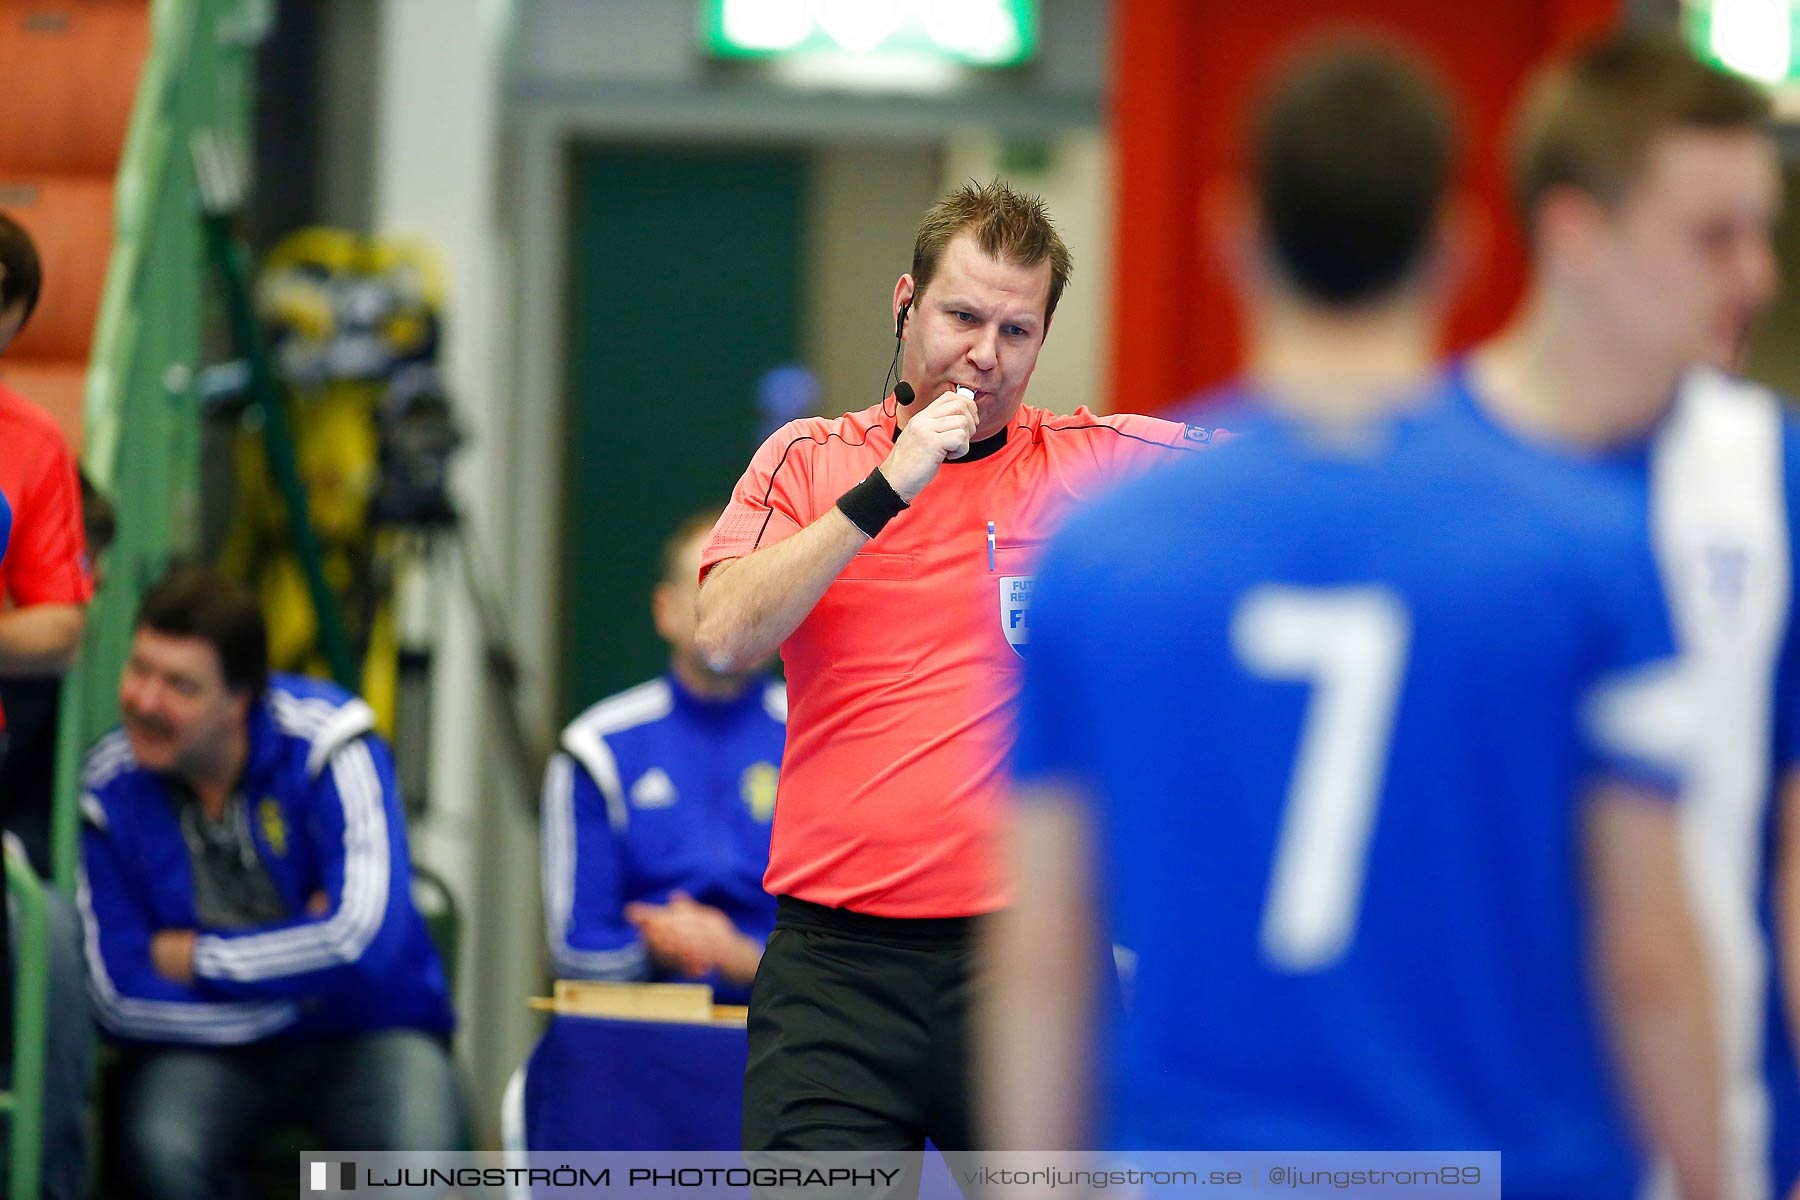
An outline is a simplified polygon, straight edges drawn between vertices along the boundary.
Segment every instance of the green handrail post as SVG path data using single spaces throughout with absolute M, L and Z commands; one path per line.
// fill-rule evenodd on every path
M 15 1005 L 12 1088 L 0 1096 L 0 1108 L 11 1124 L 10 1162 L 8 1169 L 8 1194 L 11 1200 L 37 1200 L 41 1172 L 48 991 L 48 920 L 43 887 L 25 855 L 8 842 L 4 851 L 7 893 L 16 903 Z
M 106 564 L 106 581 L 90 604 L 81 657 L 65 678 L 57 738 L 51 848 L 53 879 L 69 895 L 76 889 L 78 850 L 81 752 L 116 720 L 115 690 L 140 596 L 173 556 L 197 545 L 199 473 L 199 414 L 194 383 L 206 272 L 197 181 L 189 150 L 193 130 L 206 126 L 243 137 L 249 127 L 249 83 L 257 16 L 268 12 L 267 0 L 151 0 L 150 45 L 140 76 L 115 184 L 113 243 L 94 332 L 85 390 L 83 465 L 99 490 L 110 495 L 124 517 Z M 23 858 L 8 851 L 4 860 L 9 892 L 19 903 L 13 1087 L 0 1101 L 13 1133 L 6 1192 L 16 1200 L 36 1200 L 42 1170 L 42 1117 L 48 993 L 47 917 L 43 888 Z
M 117 719 L 115 693 L 139 599 L 172 558 L 198 549 L 200 415 L 195 384 L 207 267 L 198 181 L 190 147 L 201 129 L 240 143 L 248 136 L 255 43 L 271 12 L 269 0 L 152 0 L 150 49 L 141 73 L 116 182 L 115 231 L 89 365 L 85 402 L 83 462 L 89 476 L 125 516 L 106 562 L 106 582 L 91 604 L 81 658 L 66 677 L 57 747 L 57 781 L 51 840 L 52 875 L 58 887 L 72 893 L 79 853 L 80 755 Z

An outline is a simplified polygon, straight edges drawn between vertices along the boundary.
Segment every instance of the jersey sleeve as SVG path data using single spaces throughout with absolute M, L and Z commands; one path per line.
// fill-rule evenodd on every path
M 1647 529 L 1633 521 L 1615 540 L 1588 556 L 1597 602 L 1593 607 L 1595 653 L 1582 698 L 1582 735 L 1590 774 L 1674 797 L 1686 776 L 1687 745 L 1697 714 L 1692 711 L 1696 698 L 1677 653 L 1666 596 L 1651 551 Z
M 701 555 L 700 580 L 720 562 L 744 556 L 792 536 L 819 516 L 810 495 L 810 449 L 819 442 L 802 422 L 792 422 L 778 430 L 762 444 L 737 484 Z
M 1774 702 L 1774 769 L 1783 774 L 1800 765 L 1800 603 L 1790 603 L 1785 634 L 1776 674 Z M 1783 419 L 1784 497 L 1788 527 L 1789 565 L 1790 580 L 1800 576 L 1800 420 Z
M 623 811 L 623 796 L 608 797 L 587 769 L 566 752 L 555 755 L 546 773 L 543 797 L 542 845 L 543 889 L 548 944 L 558 978 L 640 981 L 651 977 L 650 965 L 643 942 L 625 917 L 626 873 L 622 849 L 608 810 Z M 611 757 L 603 739 L 595 738 L 595 753 Z M 616 777 L 606 783 L 616 788 Z
M 15 502 L 15 523 L 5 562 L 8 598 L 19 607 L 52 604 L 85 604 L 91 597 L 92 587 L 85 559 L 86 552 L 81 513 L 79 484 L 72 455 L 59 439 L 46 439 L 48 450 L 39 470 L 32 475 Z
M 1774 722 L 1773 767 L 1778 776 L 1800 766 L 1800 648 L 1795 635 L 1800 632 L 1800 610 L 1790 610 L 1789 623 L 1777 668 L 1773 709 Z
M 1223 430 L 1156 417 L 1134 414 L 1097 415 L 1084 408 L 1078 410 L 1070 420 L 1088 420 L 1114 432 L 1115 436 L 1096 439 L 1094 444 L 1101 471 L 1114 476 L 1132 475 L 1160 464 L 1190 457 L 1229 437 Z

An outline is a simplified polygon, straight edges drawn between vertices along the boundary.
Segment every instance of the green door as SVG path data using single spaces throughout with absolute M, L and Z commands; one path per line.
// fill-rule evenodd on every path
M 703 506 L 723 504 L 763 435 L 755 388 L 764 372 L 797 358 L 802 215 L 807 173 L 802 152 L 691 148 L 577 146 L 572 159 L 567 367 L 567 428 L 563 525 L 561 713 L 565 721 L 589 703 L 659 673 L 667 659 L 648 612 L 662 541 L 683 516 Z

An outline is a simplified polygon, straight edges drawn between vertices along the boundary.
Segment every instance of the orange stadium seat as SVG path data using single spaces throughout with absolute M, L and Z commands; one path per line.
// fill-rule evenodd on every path
M 7 103 L 0 107 L 0 165 L 11 170 L 50 173 L 86 173 L 111 176 L 117 169 L 141 68 L 148 49 L 149 20 L 146 0 L 0 0 L 0 78 L 7 80 Z
M 0 77 L 8 81 L 8 103 L 0 107 L 0 208 L 30 232 L 43 264 L 43 294 L 30 324 L 0 359 L 0 380 L 53 414 L 74 445 L 80 446 L 86 370 L 114 236 L 113 211 L 115 180 L 142 66 L 148 51 L 150 20 L 148 0 L 0 0 Z
M 43 267 L 43 291 L 35 315 L 7 353 L 7 357 L 38 360 L 85 360 L 88 356 L 113 239 L 113 176 L 30 176 L 11 173 L 0 160 L 0 208 L 24 227 L 36 244 Z

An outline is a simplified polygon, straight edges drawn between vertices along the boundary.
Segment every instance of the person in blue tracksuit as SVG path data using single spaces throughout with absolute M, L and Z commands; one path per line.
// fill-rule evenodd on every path
M 559 977 L 610 980 L 678 980 L 710 983 L 721 1003 L 744 1003 L 775 917 L 775 900 L 762 890 L 786 719 L 786 689 L 756 672 L 723 674 L 710 670 L 692 645 L 699 553 L 718 513 L 698 514 L 681 525 L 667 543 L 652 606 L 658 632 L 671 648 L 667 674 L 593 705 L 567 726 L 547 773 L 543 797 L 543 886 L 550 952 Z
M 263 1133 L 298 1121 L 329 1149 L 449 1150 L 458 1138 L 457 1089 L 446 1046 L 454 1022 L 442 966 L 410 894 L 410 862 L 391 756 L 365 703 L 326 683 L 267 673 L 267 632 L 251 595 L 207 569 L 183 568 L 171 573 L 144 596 L 118 695 L 124 724 L 97 744 L 86 761 L 79 903 L 85 917 L 91 993 L 101 1027 L 124 1046 L 122 1141 L 128 1174 L 151 1198 L 240 1195 L 236 1163 Z

